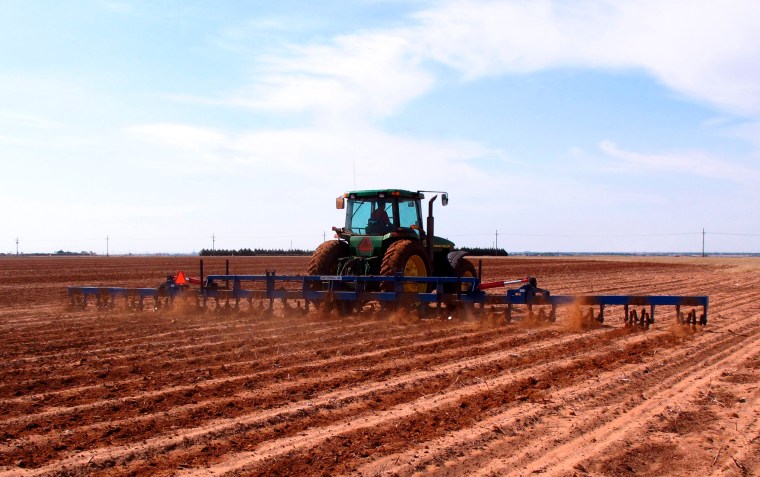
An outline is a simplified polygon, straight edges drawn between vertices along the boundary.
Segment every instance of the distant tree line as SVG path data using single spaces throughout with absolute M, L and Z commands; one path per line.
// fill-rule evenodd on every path
M 282 249 L 256 249 L 245 248 L 237 250 L 229 249 L 213 249 L 215 250 L 203 249 L 200 252 L 200 256 L 310 256 L 313 252 L 312 250 L 290 249 L 286 250 Z
M 98 254 L 92 251 L 88 251 L 74 252 L 60 250 L 54 253 L 33 252 L 11 253 L 0 253 L 0 256 L 17 256 L 15 255 L 24 256 L 50 256 L 54 255 L 59 256 L 97 256 Z
M 199 256 L 308 256 L 312 254 L 314 250 L 290 249 L 256 249 L 245 248 L 236 250 L 232 249 L 202 249 Z M 474 256 L 508 256 L 507 250 L 503 249 L 471 247 L 463 247 L 458 250 L 465 251 Z
M 458 249 L 467 252 L 471 255 L 476 256 L 509 256 L 506 250 L 502 248 L 491 248 L 469 247 L 462 247 Z

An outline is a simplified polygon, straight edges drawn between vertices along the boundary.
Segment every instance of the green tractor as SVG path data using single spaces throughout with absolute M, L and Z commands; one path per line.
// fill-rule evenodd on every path
M 333 227 L 337 239 L 324 242 L 316 250 L 308 263 L 308 275 L 332 276 L 339 275 L 373 275 L 392 276 L 400 273 L 405 276 L 447 276 L 476 277 L 476 271 L 472 263 L 464 259 L 466 252 L 454 250 L 454 242 L 433 235 L 434 227 L 433 204 L 438 194 L 429 199 L 426 231 L 423 227 L 421 202 L 425 197 L 422 190 L 415 192 L 398 189 L 350 191 L 336 200 L 336 209 L 346 209 L 345 227 Z M 428 283 L 406 283 L 403 290 L 409 292 L 429 292 Z M 441 193 L 442 206 L 448 205 L 448 194 Z M 451 293 L 456 291 L 456 287 L 444 291 Z

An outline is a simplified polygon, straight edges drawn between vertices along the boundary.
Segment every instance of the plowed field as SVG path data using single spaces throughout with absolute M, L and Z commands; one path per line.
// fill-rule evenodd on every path
M 197 259 L 144 257 L 0 258 L 0 475 L 428 475 L 760 475 L 760 263 L 757 259 L 675 258 L 502 258 L 483 261 L 484 280 L 532 276 L 555 294 L 681 294 L 710 296 L 709 325 L 697 332 L 673 326 L 674 311 L 667 307 L 657 308 L 657 322 L 650 330 L 624 328 L 621 309 L 608 307 L 604 326 L 580 331 L 562 311 L 556 324 L 510 323 L 478 319 L 414 320 L 376 314 L 352 317 L 322 316 L 265 316 L 188 311 L 134 312 L 66 311 L 66 285 L 153 286 L 178 269 L 197 276 Z M 304 273 L 307 258 L 232 258 L 231 273 Z M 205 260 L 206 273 L 224 272 L 224 259 Z

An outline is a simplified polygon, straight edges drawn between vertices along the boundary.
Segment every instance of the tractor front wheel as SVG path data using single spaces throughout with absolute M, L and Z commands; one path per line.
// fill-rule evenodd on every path
M 339 240 L 330 240 L 319 245 L 311 257 L 307 267 L 307 271 L 308 275 L 329 275 L 333 276 L 338 274 L 339 259 L 349 256 L 349 247 L 347 243 Z
M 307 268 L 307 274 L 314 276 L 334 276 L 338 275 L 339 259 L 349 256 L 349 247 L 347 243 L 339 240 L 332 240 L 324 242 L 318 246 L 309 261 Z M 319 281 L 311 281 L 309 284 L 309 290 L 319 291 L 324 289 L 324 284 Z M 345 303 L 340 301 L 341 305 L 339 309 L 344 309 Z M 327 303 L 328 308 L 334 306 L 334 303 Z
M 400 240 L 390 245 L 384 255 L 382 261 L 380 274 L 384 276 L 393 276 L 400 272 L 403 276 L 422 277 L 427 277 L 431 275 L 431 267 L 424 250 L 421 245 L 410 240 Z M 403 292 L 410 292 L 423 293 L 427 292 L 429 287 L 427 283 L 405 283 L 403 286 Z M 393 291 L 393 284 L 390 282 L 385 282 L 382 287 L 385 291 Z

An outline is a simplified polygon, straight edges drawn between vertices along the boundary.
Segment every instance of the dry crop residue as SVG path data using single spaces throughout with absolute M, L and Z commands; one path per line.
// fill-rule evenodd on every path
M 167 274 L 181 269 L 194 276 L 198 259 L 170 257 L 0 258 L 0 475 L 158 474 L 245 475 L 411 475 L 430 473 L 449 475 L 759 475 L 760 466 L 760 264 L 754 259 L 499 258 L 483 260 L 484 280 L 509 279 L 532 274 L 554 294 L 709 294 L 710 325 L 697 333 L 673 328 L 673 309 L 657 308 L 657 322 L 649 331 L 624 329 L 621 309 L 608 308 L 606 325 L 585 330 L 573 325 L 570 310 L 561 311 L 556 324 L 504 323 L 493 320 L 426 320 L 392 319 L 379 313 L 347 318 L 310 316 L 266 317 L 249 314 L 198 313 L 181 309 L 158 313 L 64 311 L 66 284 L 156 285 Z M 232 273 L 302 273 L 307 258 L 236 258 L 231 259 Z M 224 259 L 205 260 L 206 273 L 224 271 Z

